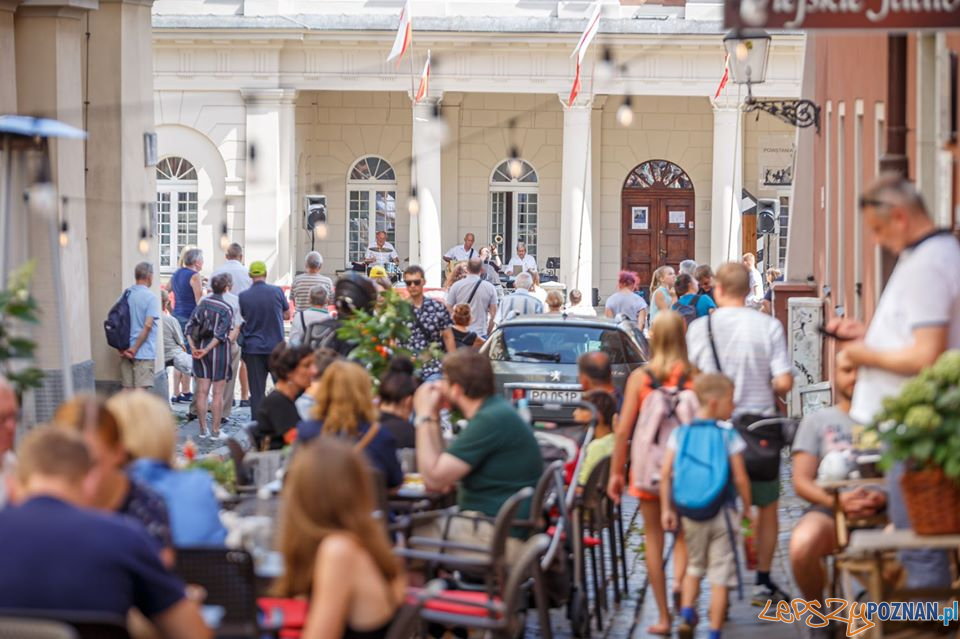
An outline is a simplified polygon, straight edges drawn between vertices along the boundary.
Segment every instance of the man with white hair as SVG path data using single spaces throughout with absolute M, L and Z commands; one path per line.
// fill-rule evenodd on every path
M 698 267 L 698 263 L 694 260 L 690 259 L 686 259 L 680 262 L 678 270 L 679 274 L 687 274 L 696 281 L 695 274 Z
M 15 461 L 13 447 L 19 414 L 18 401 L 13 387 L 5 377 L 0 376 L 0 511 L 6 505 L 8 493 L 8 485 L 14 481 Z
M 507 272 L 538 272 L 536 258 L 528 253 L 525 243 L 519 242 L 516 247 L 516 252 L 512 259 L 507 263 Z
M 501 302 L 496 323 L 500 324 L 508 318 L 514 310 L 517 315 L 538 314 L 543 313 L 543 303 L 530 292 L 533 286 L 533 278 L 529 272 L 522 272 L 515 277 L 515 292 L 504 297 Z
M 323 287 L 327 294 L 327 299 L 333 299 L 333 282 L 329 277 L 319 274 L 323 264 L 323 257 L 319 252 L 311 251 L 305 257 L 305 272 L 294 277 L 289 296 L 297 311 L 304 311 L 311 307 L 310 293 L 312 289 L 317 286 Z

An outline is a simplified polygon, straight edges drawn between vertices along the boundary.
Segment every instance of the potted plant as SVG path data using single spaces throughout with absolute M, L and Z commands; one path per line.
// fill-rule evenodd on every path
M 872 426 L 884 448 L 882 464 L 886 469 L 899 460 L 907 465 L 900 485 L 913 529 L 918 534 L 960 534 L 960 349 L 945 352 L 931 367 L 906 382 L 898 395 L 884 400 L 882 409 Z

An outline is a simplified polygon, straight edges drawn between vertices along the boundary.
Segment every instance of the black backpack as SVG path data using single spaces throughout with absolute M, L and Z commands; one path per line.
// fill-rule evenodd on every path
M 131 315 L 128 300 L 130 293 L 128 288 L 110 310 L 104 324 L 104 329 L 107 342 L 110 347 L 123 351 L 130 348 Z
M 673 304 L 671 309 L 682 316 L 687 326 L 695 319 L 697 318 L 697 305 L 702 295 L 700 294 L 696 294 L 689 304 L 681 304 L 679 301 Z

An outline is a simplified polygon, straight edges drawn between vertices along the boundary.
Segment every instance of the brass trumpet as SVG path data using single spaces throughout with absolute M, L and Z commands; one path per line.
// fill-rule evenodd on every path
M 503 236 L 500 234 L 496 234 L 494 237 L 494 245 L 499 245 L 503 243 Z

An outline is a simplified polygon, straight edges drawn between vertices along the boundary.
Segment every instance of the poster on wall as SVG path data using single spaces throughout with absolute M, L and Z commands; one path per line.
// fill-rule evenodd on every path
M 686 221 L 686 212 L 683 210 L 671 210 L 668 214 L 668 221 L 670 225 L 678 225 L 682 228 L 684 228 Z
M 632 230 L 648 230 L 648 207 L 642 206 L 635 206 L 631 208 L 632 216 Z
M 789 188 L 793 181 L 795 146 L 793 136 L 768 136 L 760 139 L 758 166 L 759 190 L 781 190 Z

